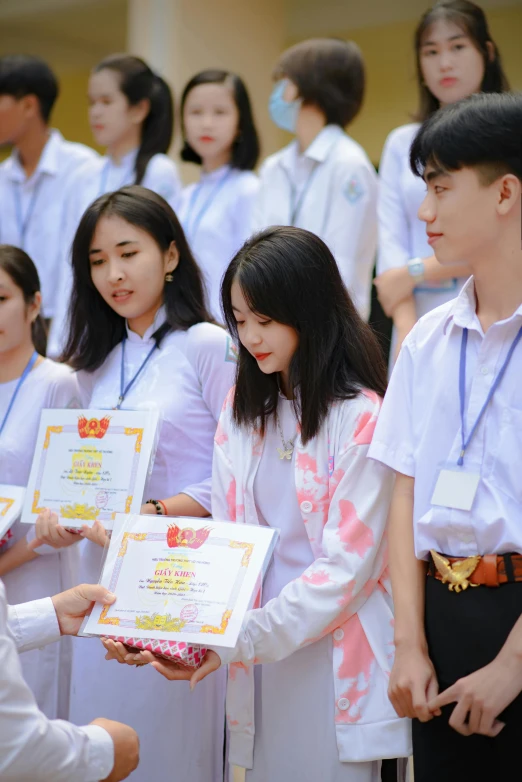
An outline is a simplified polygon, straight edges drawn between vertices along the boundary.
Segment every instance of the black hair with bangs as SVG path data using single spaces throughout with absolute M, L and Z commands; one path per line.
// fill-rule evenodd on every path
M 237 134 L 233 144 L 230 165 L 239 170 L 253 170 L 257 164 L 260 152 L 260 144 L 247 87 L 241 77 L 234 73 L 219 69 L 209 69 L 196 74 L 187 84 L 183 90 L 180 108 L 183 142 L 180 156 L 183 161 L 195 163 L 201 165 L 202 159 L 190 145 L 187 140 L 183 118 L 185 105 L 190 92 L 200 85 L 213 84 L 223 85 L 230 89 L 239 114 Z
M 365 388 L 384 396 L 386 388 L 386 366 L 379 343 L 371 328 L 359 315 L 344 285 L 334 257 L 323 241 L 311 232 L 299 228 L 278 226 L 267 229 L 248 240 L 230 263 L 222 282 L 222 304 L 227 326 L 239 347 L 233 414 L 236 424 L 258 428 L 264 435 L 268 418 L 276 411 L 279 391 L 278 373 L 266 374 L 261 371 L 255 358 L 240 342 L 231 297 L 232 284 L 237 281 L 252 311 L 295 329 L 299 338 L 299 343 L 290 365 L 289 380 L 293 391 L 295 409 L 301 428 L 301 439 L 305 444 L 317 435 L 331 405 L 334 401 L 354 398 Z
M 441 105 L 424 82 L 420 60 L 421 50 L 427 33 L 433 24 L 439 21 L 453 23 L 461 29 L 482 56 L 484 65 L 484 73 L 480 91 L 488 93 L 509 91 L 510 86 L 503 68 L 500 52 L 491 35 L 486 16 L 482 8 L 469 0 L 440 0 L 424 13 L 415 31 L 414 41 L 419 97 L 419 106 L 414 119 L 423 123 Z
M 145 231 L 152 237 L 162 252 L 166 252 L 174 241 L 179 254 L 178 266 L 172 271 L 173 281 L 164 284 L 164 298 L 167 320 L 153 335 L 158 345 L 169 331 L 185 330 L 200 322 L 214 322 L 206 307 L 202 274 L 192 254 L 182 228 L 172 208 L 161 196 L 141 186 L 133 185 L 101 196 L 88 207 L 79 224 L 72 246 L 72 262 L 73 284 L 68 316 L 70 325 L 66 346 L 60 360 L 69 363 L 76 371 L 81 369 L 92 371 L 101 366 L 111 351 L 124 338 L 126 331 L 125 320 L 108 305 L 93 284 L 89 254 L 93 237 L 99 220 L 104 217 L 116 216 Z
M 410 151 L 410 165 L 414 174 L 422 177 L 428 163 L 444 171 L 456 171 L 466 167 L 477 169 L 482 182 L 488 185 L 504 174 L 512 173 L 522 180 L 522 93 L 479 93 L 439 110 L 423 123 L 412 144 Z

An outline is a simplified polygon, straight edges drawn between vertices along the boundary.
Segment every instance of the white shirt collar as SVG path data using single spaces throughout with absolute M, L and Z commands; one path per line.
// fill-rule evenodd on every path
M 228 171 L 230 171 L 231 167 L 229 164 L 225 164 L 225 165 L 211 172 L 206 172 L 202 171 L 200 179 L 201 183 L 210 183 L 219 181 L 222 177 L 226 176 Z
M 444 324 L 444 333 L 446 333 L 448 328 L 454 325 L 462 329 L 466 328 L 477 330 L 482 334 L 483 332 L 480 322 L 476 313 L 476 297 L 474 285 L 474 279 L 472 275 L 466 282 L 459 293 L 454 302 L 451 310 Z M 522 317 L 522 303 L 510 317 L 505 322 L 510 321 L 518 317 Z
M 145 343 L 152 340 L 152 335 L 166 322 L 167 318 L 165 305 L 163 305 L 158 309 L 153 322 L 149 328 L 146 331 L 142 337 L 135 332 L 131 331 L 126 321 L 127 338 L 129 342 L 138 343 Z
M 30 179 L 36 179 L 40 174 L 44 173 L 54 176 L 59 172 L 60 156 L 60 148 L 63 142 L 63 136 L 57 129 L 50 130 L 49 138 L 43 149 L 36 168 Z M 18 182 L 24 182 L 28 179 L 19 157 L 17 150 L 15 148 L 7 162 L 6 168 L 8 177 L 13 181 Z
M 345 134 L 342 128 L 336 125 L 327 125 L 322 129 L 302 155 L 299 151 L 299 147 L 297 139 L 290 143 L 282 157 L 282 162 L 286 165 L 293 166 L 298 158 L 306 158 L 319 163 L 324 162 L 335 144 Z

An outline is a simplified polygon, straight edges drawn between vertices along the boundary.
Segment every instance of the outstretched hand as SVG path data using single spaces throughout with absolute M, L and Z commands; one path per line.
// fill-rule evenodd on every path
M 51 597 L 56 612 L 61 635 L 76 635 L 80 628 L 85 617 L 90 611 L 95 602 L 101 602 L 107 605 L 113 604 L 116 600 L 116 596 L 100 584 L 95 585 L 83 584 Z

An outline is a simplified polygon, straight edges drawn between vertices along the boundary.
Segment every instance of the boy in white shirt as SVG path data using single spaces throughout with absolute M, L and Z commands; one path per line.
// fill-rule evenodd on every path
M 395 609 L 395 662 L 390 678 L 389 695 L 399 716 L 412 716 L 415 782 L 431 782 L 449 775 L 462 780 L 506 779 L 518 765 L 522 710 L 522 396 L 520 373 L 522 354 L 522 266 L 521 229 L 522 151 L 522 95 L 480 94 L 439 111 L 423 124 L 412 145 L 411 168 L 426 179 L 427 193 L 419 211 L 439 264 L 467 263 L 474 273 L 456 299 L 424 315 L 404 341 L 375 432 L 369 455 L 396 470 L 396 483 L 390 514 L 390 562 Z
M 25 250 L 35 261 L 42 285 L 43 314 L 48 321 L 54 314 L 62 226 L 65 193 L 70 176 L 85 161 L 95 159 L 98 154 L 82 144 L 65 141 L 59 131 L 49 128 L 49 119 L 59 91 L 56 77 L 47 64 L 38 58 L 24 55 L 10 55 L 0 58 L 0 145 L 10 144 L 14 146 L 11 156 L 0 165 L 0 243 L 15 245 Z

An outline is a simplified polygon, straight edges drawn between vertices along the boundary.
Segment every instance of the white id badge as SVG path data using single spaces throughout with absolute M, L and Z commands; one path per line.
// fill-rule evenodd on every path
M 471 470 L 467 471 L 464 467 L 460 467 L 453 465 L 445 465 L 440 470 L 430 504 L 434 505 L 467 511 L 471 510 L 475 497 L 480 479 L 480 472 L 477 470 Z

